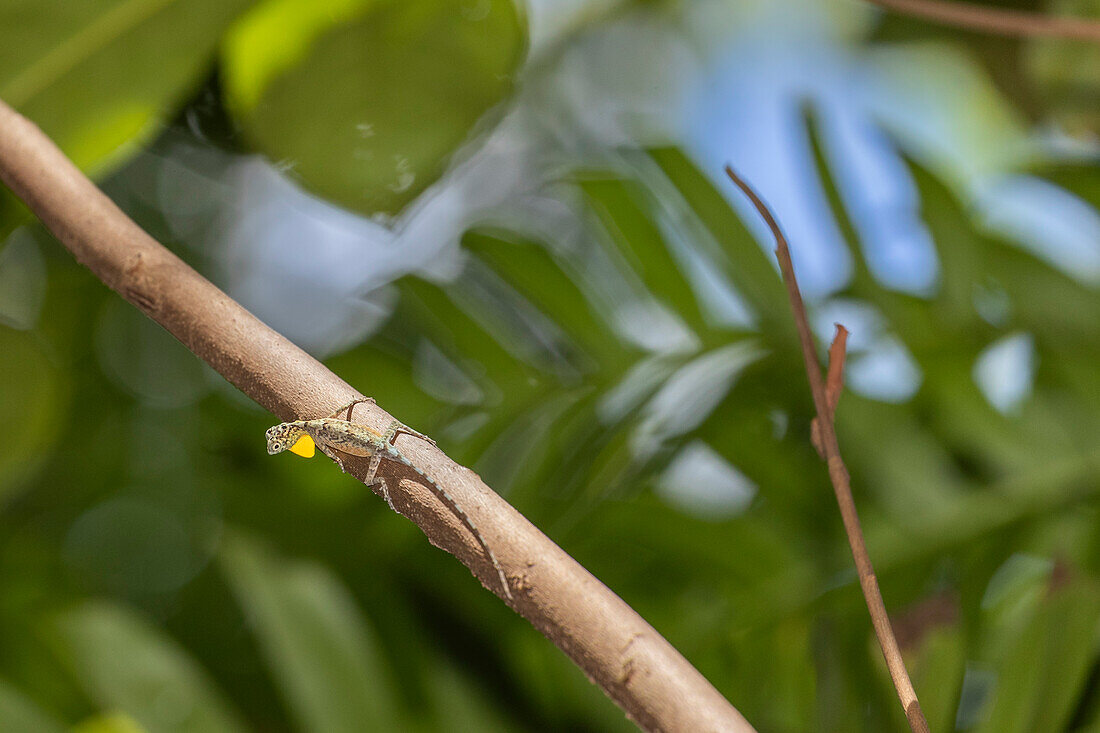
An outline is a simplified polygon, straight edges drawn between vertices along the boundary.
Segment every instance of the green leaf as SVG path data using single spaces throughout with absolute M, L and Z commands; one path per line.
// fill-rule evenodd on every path
M 120 298 L 113 298 L 104 303 L 95 327 L 95 344 L 101 370 L 118 385 L 143 403 L 163 408 L 184 406 L 201 398 L 211 387 L 208 368 L 174 337 L 145 315 Z
M 609 240 L 644 283 L 649 292 L 667 306 L 689 326 L 697 336 L 706 332 L 705 321 L 695 294 L 661 231 L 644 198 L 646 191 L 633 181 L 614 177 L 592 177 L 583 178 L 579 184 L 588 198 L 592 208 L 606 232 Z
M 735 285 L 738 292 L 748 299 L 765 331 L 793 330 L 787 311 L 787 298 L 774 259 L 770 257 L 756 240 L 723 195 L 683 152 L 675 148 L 658 148 L 649 152 L 671 185 L 669 192 L 661 191 L 662 202 L 667 206 L 681 206 L 687 209 L 684 215 L 687 222 L 696 219 L 700 228 L 690 232 L 694 245 L 701 248 L 709 257 L 711 265 L 719 270 Z
M 63 724 L 41 709 L 18 690 L 0 680 L 0 729 L 8 733 L 63 733 L 66 729 Z
M 147 733 L 145 729 L 129 716 L 125 714 L 116 713 L 96 716 L 82 722 L 73 728 L 73 733 Z
M 120 161 L 126 143 L 151 136 L 208 72 L 223 30 L 252 0 L 41 0 L 34 3 L 4 0 L 0 4 L 0 28 L 4 28 L 4 41 L 0 46 L 0 97 L 38 124 L 79 167 L 98 170 Z
M 348 592 L 328 570 L 311 563 L 284 561 L 243 537 L 229 536 L 223 546 L 222 563 L 227 578 L 254 627 L 271 668 L 303 731 L 326 733 L 406 729 L 393 706 L 396 695 L 386 663 L 371 632 Z
M 90 602 L 75 610 L 60 615 L 52 625 L 58 634 L 63 658 L 72 665 L 77 679 L 101 708 L 126 712 L 150 733 L 237 733 L 245 730 L 236 713 L 221 696 L 200 666 L 174 641 L 128 610 L 106 602 Z
M 876 46 L 865 58 L 881 83 L 889 87 L 889 94 L 871 95 L 876 120 L 909 150 L 920 156 L 921 162 L 948 178 L 949 183 L 962 186 L 974 176 L 1011 170 L 1021 148 L 1026 142 L 1027 129 L 1019 112 L 1011 107 L 984 70 L 974 61 L 969 50 L 938 42 L 916 42 Z
M 436 722 L 431 730 L 450 731 L 514 731 L 527 730 L 527 726 L 522 726 L 507 719 L 504 707 L 486 698 L 485 693 L 472 683 L 470 678 L 445 661 L 439 661 L 430 668 L 429 693 L 436 712 Z
M 568 262 L 554 256 L 544 244 L 512 237 L 506 234 L 471 231 L 462 240 L 463 247 L 491 267 L 492 271 L 520 293 L 556 326 L 562 329 L 583 355 L 578 367 L 590 366 L 594 369 L 623 368 L 633 355 L 600 318 L 580 284 L 576 272 L 570 272 Z M 595 363 L 585 364 L 589 359 Z
M 62 374 L 41 350 L 33 335 L 0 326 L 0 374 L 4 375 L 0 390 L 0 414 L 19 416 L 19 430 L 9 430 L 4 437 L 4 448 L 0 452 L 0 499 L 24 481 L 42 465 L 62 426 L 61 412 L 66 398 L 66 386 Z
M 366 212 L 396 212 L 438 178 L 454 150 L 469 137 L 477 122 L 508 95 L 525 49 L 525 25 L 512 0 L 489 0 L 473 4 L 457 0 L 327 0 L 319 5 L 305 0 L 268 0 L 243 19 L 227 37 L 223 54 L 227 103 L 253 144 L 275 161 L 286 162 L 309 188 L 341 205 Z
M 1037 37 L 1027 41 L 1023 56 L 1025 69 L 1032 78 L 1030 87 L 1047 107 L 1051 117 L 1067 131 L 1084 139 L 1094 136 L 1100 127 L 1100 116 L 1095 103 L 1100 90 L 1100 48 L 1096 43 Z M 1047 4 L 1046 11 L 1052 15 L 1095 21 L 1100 15 L 1100 3 L 1096 0 L 1055 0 Z
M 1064 730 L 1096 655 L 1096 634 L 1100 613 L 1100 590 L 1090 580 L 1081 580 L 1053 590 L 1038 602 L 1031 617 L 1018 632 L 1010 650 L 997 666 L 998 678 L 989 710 L 978 733 L 1002 733 Z
M 966 637 L 957 625 L 946 625 L 930 630 L 918 648 L 906 661 L 924 713 L 931 729 L 939 731 L 949 731 L 954 729 L 959 692 L 963 679 L 966 663 Z M 885 685 L 889 685 L 888 678 L 885 674 L 882 679 Z M 882 671 L 887 671 L 883 662 Z
M 605 694 L 565 655 L 538 636 L 519 626 L 514 626 L 507 630 L 501 646 L 507 664 L 516 680 L 522 680 L 525 694 L 530 698 L 544 730 L 578 730 L 582 728 L 610 733 L 617 731 L 635 733 L 638 729 L 622 713 L 620 709 L 607 703 Z M 583 719 L 578 716 L 578 711 L 583 711 Z M 577 723 L 581 718 L 585 721 L 584 725 Z

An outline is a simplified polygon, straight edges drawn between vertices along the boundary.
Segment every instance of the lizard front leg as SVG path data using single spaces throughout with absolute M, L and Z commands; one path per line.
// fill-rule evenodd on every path
M 345 421 L 351 422 L 352 411 L 355 405 L 362 403 L 370 403 L 377 404 L 373 397 L 357 398 L 348 404 L 341 407 L 328 416 L 329 419 L 336 418 L 342 413 L 346 411 Z
M 328 447 L 324 442 L 315 440 L 314 442 L 319 449 L 327 456 L 331 459 L 340 467 L 342 472 L 347 473 L 343 460 L 340 456 L 338 451 Z
M 398 436 L 404 434 L 421 439 L 435 446 L 436 442 L 431 438 L 421 433 L 410 428 L 406 425 L 395 419 L 388 427 L 382 436 L 384 441 L 388 442 L 391 445 L 396 445 L 396 440 Z

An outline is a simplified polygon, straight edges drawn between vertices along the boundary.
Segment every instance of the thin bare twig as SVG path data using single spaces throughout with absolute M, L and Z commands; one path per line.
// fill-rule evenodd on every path
M 874 629 L 899 698 L 913 733 L 928 733 L 929 729 L 903 661 L 881 594 L 864 539 L 850 486 L 849 475 L 841 456 L 832 418 L 829 393 L 822 374 L 805 308 L 795 275 L 788 244 L 771 211 L 755 192 L 730 166 L 726 166 L 727 175 L 748 197 L 769 227 L 777 243 L 776 254 L 791 303 L 818 419 L 820 438 L 829 473 Z M 833 349 L 843 349 L 846 332 L 840 328 Z M 843 359 L 834 354 L 831 360 L 842 367 Z M 839 391 L 839 378 L 832 381 Z
M 1025 37 L 1052 37 L 1093 42 L 1100 42 L 1100 21 L 1066 17 L 1055 17 L 1034 13 L 996 8 L 961 2 L 946 2 L 942 0 L 867 0 L 876 5 L 903 14 L 925 18 L 941 24 L 994 34 Z
M 326 415 L 362 395 L 327 368 L 252 315 L 138 227 L 33 124 L 0 101 L 0 176 L 84 266 L 158 323 L 250 397 L 285 420 Z M 433 478 L 475 522 L 513 584 L 512 607 L 574 660 L 640 726 L 647 730 L 718 730 L 751 733 L 754 729 L 664 638 L 625 603 L 483 483 L 479 477 L 424 441 L 408 441 L 401 450 L 415 467 Z M 383 462 L 393 507 L 419 526 L 433 544 L 454 554 L 489 588 L 500 595 L 499 578 L 478 542 L 439 498 L 398 462 Z M 379 429 L 393 420 L 377 405 L 363 405 L 355 420 Z M 363 481 L 369 472 L 369 459 L 347 456 L 346 471 Z M 256 434 L 257 450 L 263 451 L 263 437 Z
M 837 323 L 835 337 L 830 347 L 829 354 L 828 372 L 826 382 L 826 393 L 829 412 L 827 419 L 832 423 L 843 387 L 843 373 L 846 356 L 846 343 L 849 332 L 843 325 Z M 819 423 L 820 418 L 814 417 L 811 423 L 811 442 L 820 456 L 825 459 L 824 447 L 821 436 Z
M 849 332 L 843 325 L 835 323 L 836 332 L 829 351 L 829 363 L 826 384 L 826 392 L 829 409 L 828 419 L 832 423 L 843 387 L 844 381 L 843 375 L 846 356 L 846 343 Z

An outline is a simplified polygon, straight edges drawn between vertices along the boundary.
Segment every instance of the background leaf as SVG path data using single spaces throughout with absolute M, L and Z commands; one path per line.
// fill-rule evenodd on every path
M 37 706 L 23 694 L 6 683 L 0 681 L 0 728 L 11 733 L 61 733 L 66 730 L 64 725 Z
M 23 416 L 19 431 L 10 431 L 4 438 L 5 448 L 0 454 L 0 506 L 5 495 L 33 475 L 35 469 L 40 468 L 61 428 L 61 409 L 67 397 L 63 371 L 44 354 L 40 346 L 30 334 L 0 327 L 0 367 L 7 378 L 20 385 L 20 390 L 0 390 L 0 409 Z
M 246 137 L 271 159 L 293 171 L 311 189 L 347 207 L 369 213 L 395 213 L 438 178 L 456 147 L 466 140 L 487 111 L 505 99 L 524 52 L 524 26 L 513 0 L 490 0 L 472 5 L 456 0 L 372 1 L 328 3 L 319 9 L 308 2 L 269 0 L 243 19 L 226 40 L 223 57 L 227 103 L 243 127 Z
M 233 733 L 244 730 L 235 713 L 220 697 L 203 671 L 175 642 L 164 637 L 156 628 L 120 607 L 107 603 L 90 603 L 61 615 L 54 624 L 66 659 L 71 661 L 75 673 L 91 697 L 104 709 L 125 711 L 150 733 Z
M 284 694 L 304 731 L 331 732 L 370 730 L 396 730 L 405 728 L 394 707 L 395 694 L 388 671 L 362 618 L 340 583 L 321 567 L 298 562 L 288 566 L 246 539 L 234 537 L 224 544 L 223 563 L 229 580 L 252 623 Z
M 27 2 L 6 0 L 0 4 L 0 26 L 6 29 L 5 41 L 0 47 L 0 97 L 38 124 L 80 168 L 101 170 L 121 160 L 120 148 L 133 141 L 150 138 L 183 101 L 196 90 L 211 65 L 220 34 L 236 16 L 250 4 L 250 0 L 98 0 L 75 3 L 58 0 Z

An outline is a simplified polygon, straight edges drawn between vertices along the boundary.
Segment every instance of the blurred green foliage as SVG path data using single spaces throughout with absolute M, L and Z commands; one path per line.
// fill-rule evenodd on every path
M 83 731 L 629 730 L 631 725 L 567 659 L 363 487 L 321 462 L 267 459 L 261 436 L 271 419 L 99 283 L 33 224 L 17 231 L 1 254 L 0 407 L 13 425 L 0 452 L 0 730 Z M 583 213 L 590 235 L 581 249 L 495 227 L 473 227 L 462 239 L 470 258 L 458 279 L 442 284 L 404 277 L 394 315 L 370 341 L 328 360 L 331 369 L 440 442 L 644 615 L 762 731 L 903 731 L 904 722 L 872 635 L 823 466 L 808 444 L 810 401 L 785 297 L 773 264 L 709 177 L 675 147 L 623 152 L 617 165 L 561 170 L 557 183 Z M 983 233 L 946 185 L 913 163 L 924 220 L 935 241 L 942 276 L 934 295 L 919 297 L 884 289 L 867 271 L 850 224 L 845 225 L 857 272 L 837 299 L 871 309 L 917 364 L 922 382 L 912 399 L 891 403 L 845 393 L 836 423 L 877 572 L 933 730 L 1022 731 L 1100 730 L 1100 522 L 1100 294 L 1013 245 Z M 323 19 L 302 20 L 304 5 L 268 0 L 221 39 L 238 6 L 184 13 L 179 3 L 105 3 L 66 20 L 4 2 L 4 27 L 19 27 L 21 42 L 0 52 L 0 92 L 46 128 L 86 168 L 107 165 L 122 140 L 141 142 L 153 119 L 171 119 L 188 93 L 207 106 L 216 84 L 196 89 L 221 42 L 227 122 L 273 159 L 294 158 L 307 185 L 348 206 L 397 208 L 433 179 L 486 110 L 506 95 L 524 46 L 522 21 L 509 3 L 487 3 L 497 43 L 467 36 L 459 4 L 332 3 Z M 700 512 L 669 494 L 670 469 L 692 452 L 719 456 L 755 490 L 742 506 Z M 1026 334 L 1038 364 L 1029 395 L 1007 414 L 994 409 L 975 384 L 973 366 L 989 346 Z M 674 347 L 652 349 L 623 331 L 612 293 L 625 292 L 677 325 Z M 685 258 L 685 245 L 740 295 L 749 318 L 736 323 L 716 317 Z M 371 121 L 377 156 L 406 155 L 417 178 L 404 191 L 354 155 L 357 119 Z M 1100 207 L 1100 177 L 1093 166 L 1065 164 L 1036 171 Z M 378 92 L 331 116 L 305 116 L 344 87 Z M 127 207 L 151 232 L 175 246 L 161 211 Z M 838 220 L 849 219 L 820 155 L 817 170 Z M 439 36 L 450 41 L 431 59 L 411 51 Z M 453 110 L 434 94 L 455 73 Z M 366 42 L 387 61 L 366 65 L 357 54 Z M 9 208 L 0 223 L 5 232 L 26 219 Z M 122 170 L 105 185 L 117 194 L 132 171 Z
M 1082 135 L 1095 134 L 1100 127 L 1100 118 L 1095 103 L 1100 95 L 1100 51 L 1094 43 L 1059 43 L 1052 39 L 1036 39 L 1028 44 L 1025 68 L 1034 78 L 1044 105 L 1050 108 L 1053 118 L 1071 132 Z M 1059 0 L 1053 4 L 1054 9 L 1068 17 L 1094 18 L 1100 15 L 1100 4 L 1094 0 Z
M 1 6 L 5 41 L 0 46 L 0 98 L 35 121 L 78 166 L 93 172 L 106 172 L 155 135 L 166 116 L 183 104 L 208 73 L 220 37 L 234 17 L 250 4 L 250 0 L 147 0 L 142 2 L 103 0 L 73 3 L 66 0 L 6 0 Z M 17 207 L 6 190 L 0 201 L 0 214 Z M 2 233 L 11 230 L 13 213 L 8 212 Z
M 474 125 L 509 92 L 524 51 L 525 28 L 513 0 L 484 0 L 472 3 L 431 0 L 329 0 L 325 2 L 266 2 L 244 17 L 227 36 L 222 52 L 226 101 L 242 125 L 246 137 L 317 192 L 345 206 L 368 213 L 397 212 L 438 177 L 455 148 L 468 137 Z

